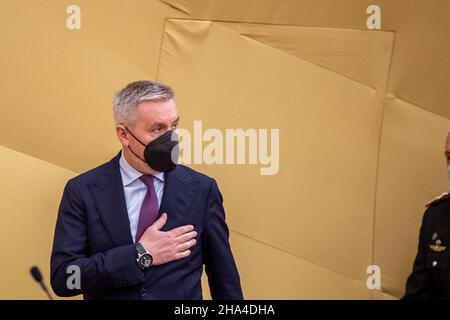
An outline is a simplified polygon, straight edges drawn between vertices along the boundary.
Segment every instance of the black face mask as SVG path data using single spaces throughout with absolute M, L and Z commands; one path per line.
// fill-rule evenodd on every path
M 149 143 L 150 144 L 146 145 L 139 140 L 129 129 L 125 127 L 128 132 L 140 143 L 145 147 L 144 154 L 145 160 L 140 157 L 128 146 L 130 150 L 135 156 L 149 165 L 153 170 L 161 172 L 168 172 L 174 170 L 178 162 L 179 149 L 178 142 L 178 136 L 174 131 L 170 130 L 165 133 Z

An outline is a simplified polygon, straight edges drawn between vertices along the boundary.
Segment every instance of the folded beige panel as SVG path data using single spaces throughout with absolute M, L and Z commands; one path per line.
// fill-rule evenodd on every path
M 381 91 L 385 91 L 389 72 L 390 60 L 394 38 L 394 32 L 374 32 L 367 30 L 356 30 L 276 25 L 237 23 L 219 23 L 236 31 L 241 34 L 292 54 L 300 58 L 365 84 Z
M 0 235 L 0 254 L 2 263 L 1 272 L 1 282 L 0 299 L 46 299 L 46 295 L 32 278 L 29 271 L 32 266 L 36 265 L 41 269 L 46 285 L 50 288 L 50 272 L 49 263 L 57 212 L 63 189 L 67 180 L 72 177 L 75 173 L 10 149 L 0 147 L 0 159 L 1 163 L 0 172 L 0 192 L 2 199 L 0 206 L 2 231 Z
M 248 0 L 244 1 L 240 0 L 198 0 L 194 1 L 188 0 L 159 0 L 169 6 L 176 9 L 194 19 L 204 19 L 222 21 L 266 23 L 273 24 L 298 25 L 309 25 L 320 26 L 322 20 L 324 26 L 337 27 L 353 27 L 356 22 L 365 27 L 365 9 L 367 6 L 367 1 L 361 0 L 343 0 L 339 1 L 333 0 Z M 363 16 L 359 15 L 362 11 Z
M 377 4 L 381 9 L 381 30 L 394 31 L 396 35 L 389 87 L 390 92 L 405 100 L 444 116 L 450 119 L 450 109 L 448 105 L 450 98 L 450 91 L 447 86 L 450 81 L 450 13 L 450 1 L 446 0 L 423 1 L 419 0 L 381 0 L 371 3 L 365 0 L 252 0 L 217 0 L 213 1 L 205 0 L 192 1 L 178 0 L 161 0 L 174 8 L 178 8 L 180 13 L 188 13 L 192 19 L 196 19 L 273 24 L 342 28 L 362 29 L 367 30 L 366 21 L 369 16 L 366 12 L 369 5 Z
M 387 101 L 381 145 L 377 191 L 375 237 L 375 256 L 374 263 L 380 266 L 382 271 L 382 288 L 384 292 L 399 297 L 403 294 L 407 277 L 412 269 L 413 261 L 417 250 L 419 229 L 426 203 L 436 196 L 449 190 L 444 152 L 445 140 L 450 127 L 450 121 L 399 99 L 392 98 Z
M 377 300 L 399 300 L 399 298 L 388 294 L 383 292 L 379 290 L 373 290 L 373 294 L 372 299 Z
M 367 267 L 371 261 L 375 173 L 381 117 L 381 99 L 373 89 L 309 63 L 211 22 L 167 20 L 158 79 L 175 87 L 183 126 L 193 132 L 193 120 L 202 120 L 203 129 L 217 128 L 224 132 L 226 128 L 252 128 L 279 129 L 280 143 L 279 172 L 274 175 L 261 175 L 262 164 L 230 165 L 199 165 L 195 167 L 216 177 L 225 196 L 225 204 L 230 225 L 233 230 L 315 263 L 331 268 L 356 279 L 365 279 Z
M 391 75 L 389 82 L 389 91 L 402 99 L 450 119 L 450 92 L 449 88 L 450 78 L 450 28 L 450 1 L 446 0 L 423 1 L 417 0 L 388 1 L 384 0 L 381 5 L 386 7 L 384 17 L 384 29 L 395 30 L 396 38 L 392 61 Z
M 157 1 L 131 1 L 105 0 L 93 1 L 77 1 L 81 11 L 81 30 L 67 30 L 66 25 L 68 2 L 54 1 L 44 4 L 38 1 L 9 1 L 0 11 L 0 35 L 2 42 L 0 65 L 0 116 L 2 123 L 0 130 L 0 144 L 45 160 L 78 172 L 86 170 L 107 160 L 118 151 L 119 147 L 114 129 L 111 104 L 113 94 L 128 82 L 140 79 L 151 79 L 155 77 L 162 30 L 165 17 L 178 12 Z
M 238 234 L 232 232 L 230 238 L 237 265 L 240 273 L 242 287 L 245 299 L 370 299 L 372 291 L 366 288 L 366 281 L 358 281 L 331 270 L 307 261 Z M 203 283 L 204 298 L 210 298 L 206 277 L 203 277 Z

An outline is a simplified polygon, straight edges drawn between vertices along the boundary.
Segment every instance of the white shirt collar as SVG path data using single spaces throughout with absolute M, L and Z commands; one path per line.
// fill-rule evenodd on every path
M 122 149 L 121 154 L 119 161 L 122 177 L 123 187 L 127 186 L 143 175 L 143 173 L 139 171 L 130 165 L 126 160 L 123 154 L 123 150 Z M 153 176 L 157 178 L 159 180 L 163 182 L 164 182 L 164 172 L 156 172 Z

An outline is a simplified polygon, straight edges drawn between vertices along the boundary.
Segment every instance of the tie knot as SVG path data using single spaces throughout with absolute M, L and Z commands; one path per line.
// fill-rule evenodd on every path
M 146 187 L 153 186 L 153 176 L 151 175 L 143 175 L 139 178 L 148 186 Z

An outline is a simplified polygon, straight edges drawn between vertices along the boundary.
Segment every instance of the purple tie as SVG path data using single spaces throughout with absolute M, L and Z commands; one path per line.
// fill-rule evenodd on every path
M 148 227 L 154 223 L 157 219 L 159 210 L 158 207 L 158 201 L 154 186 L 153 179 L 153 175 L 143 175 L 139 178 L 147 185 L 147 192 L 144 198 L 140 212 L 139 220 L 136 235 L 136 243 Z

